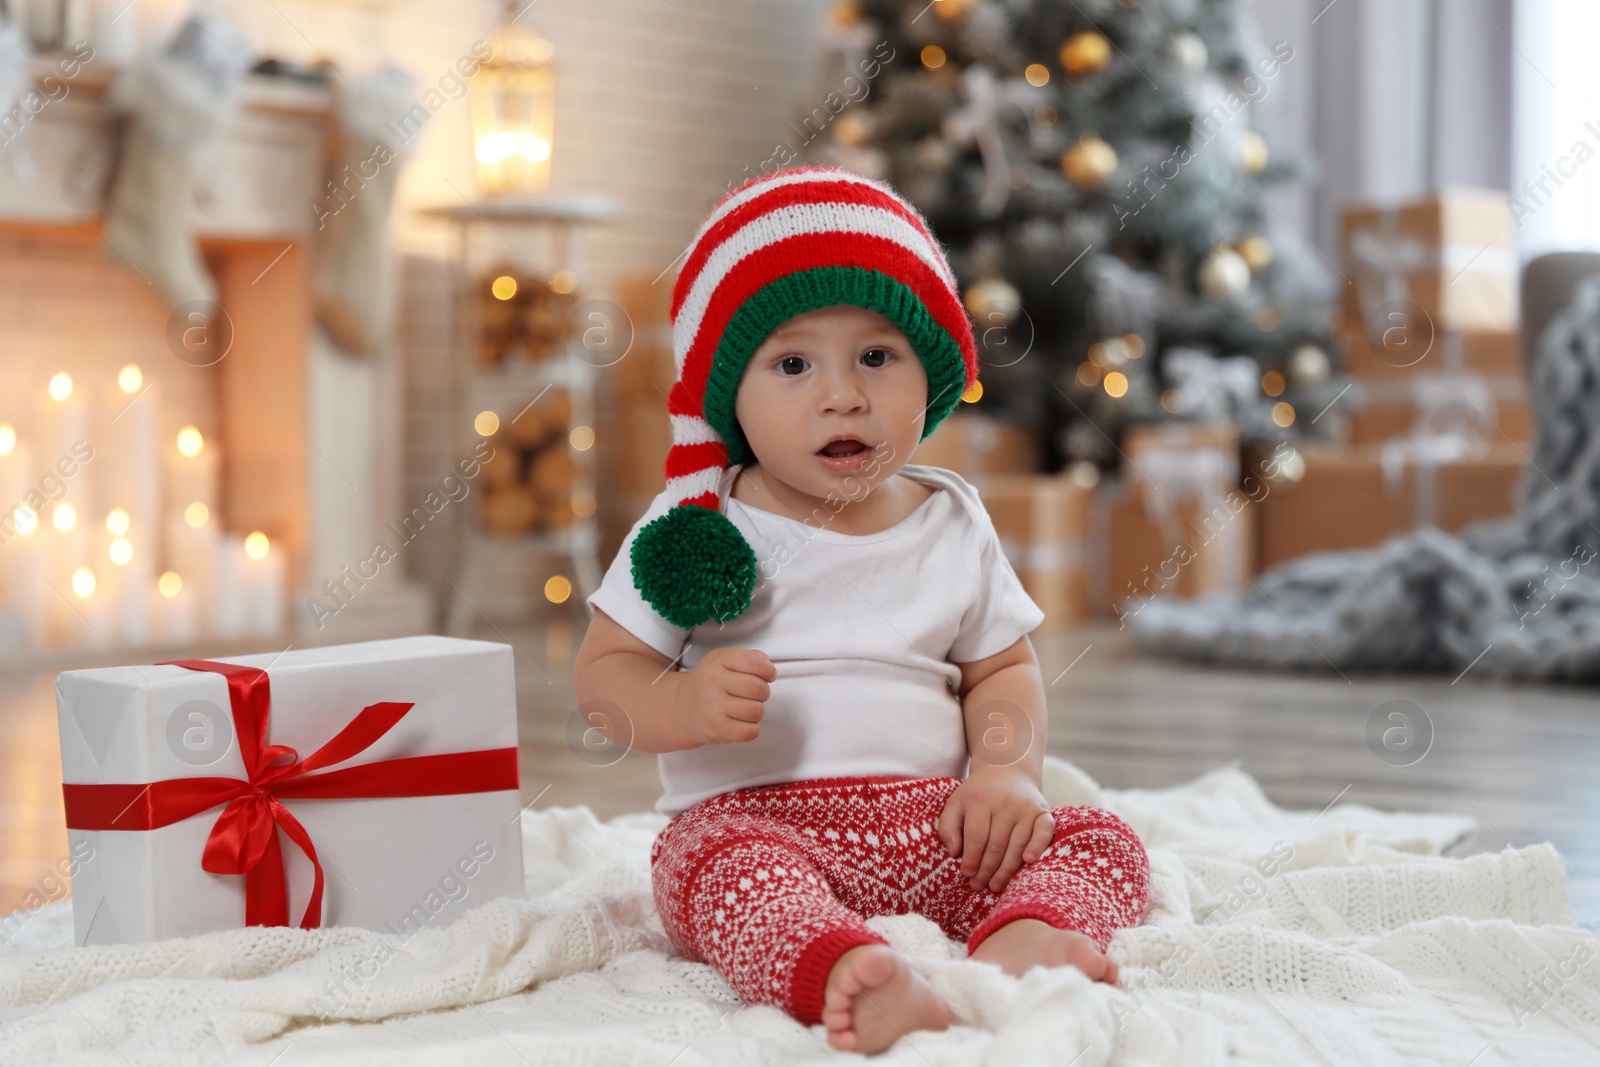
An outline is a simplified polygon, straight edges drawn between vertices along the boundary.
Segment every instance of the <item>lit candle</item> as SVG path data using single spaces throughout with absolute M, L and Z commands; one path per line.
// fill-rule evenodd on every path
M 16 558 L 20 551 L 21 538 L 16 510 L 25 504 L 25 496 L 31 479 L 36 476 L 31 451 L 25 443 L 19 441 L 15 428 L 9 423 L 0 423 L 0 605 L 21 610 L 14 591 L 24 575 Z
M 244 559 L 242 563 L 245 608 L 244 631 L 252 636 L 275 637 L 283 630 L 285 610 L 285 573 L 283 552 L 272 552 L 269 539 L 264 533 L 257 531 L 248 535 L 243 541 Z
M 209 623 L 212 636 L 226 639 L 241 637 L 247 632 L 249 613 L 247 603 L 244 539 L 236 535 L 225 535 L 220 538 L 215 554 L 214 576 L 208 591 L 210 604 Z
M 217 489 L 220 458 L 215 443 L 208 442 L 197 428 L 187 425 L 179 432 L 165 455 L 165 515 L 182 514 L 191 504 L 198 503 L 213 511 L 217 508 Z
M 97 567 L 117 642 L 141 646 L 149 641 L 150 635 L 147 592 L 150 580 L 149 553 L 138 548 L 131 536 L 131 521 L 125 511 L 117 509 L 108 516 L 101 541 L 102 549 Z
M 32 466 L 31 451 L 19 440 L 15 427 L 9 422 L 0 422 L 0 507 L 8 509 L 20 503 L 32 476 L 29 472 Z
M 37 461 L 42 468 L 45 490 L 52 501 L 68 496 L 79 508 L 93 510 L 92 480 L 82 468 L 91 453 L 96 461 L 101 458 L 102 449 L 89 439 L 90 399 L 66 370 L 51 375 L 45 389 L 35 394 L 33 442 Z
M 97 433 L 95 458 L 91 466 L 96 477 L 95 501 L 108 511 L 119 507 L 130 515 L 146 543 L 154 547 L 148 534 L 158 529 L 161 501 L 160 397 L 158 391 L 136 363 L 123 366 L 114 379 L 103 383 L 101 409 L 107 420 Z M 153 574 L 154 553 L 145 553 L 145 574 Z
M 202 633 L 208 629 L 213 612 L 200 610 L 200 605 L 208 600 L 214 583 L 221 549 L 221 537 L 218 521 L 206 504 L 195 501 L 167 516 L 165 524 L 166 570 L 180 575 L 194 618 L 193 623 Z
M 154 595 L 149 597 L 152 640 L 163 645 L 189 645 L 197 639 L 199 627 L 198 591 L 189 587 L 177 571 L 166 571 L 153 584 Z
M 7 535 L 0 549 L 0 571 L 4 576 L 4 603 L 22 618 L 29 648 L 39 649 L 48 644 L 52 601 L 59 599 L 47 583 L 48 552 L 38 513 L 24 503 L 8 505 L 9 516 L 0 516 L 0 527 Z
M 96 640 L 93 628 L 103 617 L 104 593 L 96 597 L 105 567 L 93 554 L 94 539 L 87 535 L 76 504 L 70 499 L 61 499 L 47 505 L 40 515 L 39 533 L 43 539 L 45 568 L 53 591 L 49 604 L 51 643 L 78 646 L 93 645 Z
M 60 643 L 76 647 L 95 647 L 111 640 L 111 605 L 105 593 L 100 587 L 100 572 L 105 569 L 83 565 L 73 569 L 64 588 L 56 599 L 64 605 L 58 616 L 57 636 Z

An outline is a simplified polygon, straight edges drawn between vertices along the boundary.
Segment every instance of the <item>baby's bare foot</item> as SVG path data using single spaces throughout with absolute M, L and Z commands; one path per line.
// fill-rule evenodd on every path
M 840 956 L 830 972 L 825 991 L 822 1019 L 828 1030 L 828 1042 L 833 1049 L 871 1055 L 890 1047 L 904 1034 L 914 1030 L 942 1030 L 950 1027 L 951 1013 L 946 1001 L 888 945 L 873 943 L 853 947 Z
M 1073 965 L 1091 979 L 1119 985 L 1117 963 L 1101 952 L 1094 941 L 1082 932 L 1058 929 L 1038 919 L 1024 918 L 1015 920 L 997 929 L 982 942 L 970 958 L 999 965 L 1006 973 L 1019 977 L 1033 966 Z

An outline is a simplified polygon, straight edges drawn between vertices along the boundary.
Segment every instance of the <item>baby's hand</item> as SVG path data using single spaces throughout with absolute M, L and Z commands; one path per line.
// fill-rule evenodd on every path
M 776 679 L 776 670 L 769 658 L 761 651 L 735 648 L 718 648 L 710 651 L 686 674 L 678 691 L 676 710 L 680 724 L 689 737 L 701 744 L 715 744 L 751 741 L 759 737 L 765 702 L 770 696 L 770 683 Z
M 1034 862 L 1052 842 L 1055 830 L 1054 817 L 1039 788 L 1024 774 L 1010 769 L 992 768 L 970 775 L 949 797 L 938 821 L 938 834 L 951 856 L 962 856 L 962 870 L 974 889 L 987 888 L 998 895 L 1024 862 Z

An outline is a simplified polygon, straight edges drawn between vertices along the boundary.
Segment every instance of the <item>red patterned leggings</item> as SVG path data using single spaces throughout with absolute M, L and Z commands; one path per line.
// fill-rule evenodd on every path
M 1000 894 L 974 889 L 937 837 L 937 822 L 947 799 L 962 782 L 957 778 L 840 777 L 748 788 L 708 798 L 677 816 L 656 838 L 651 855 L 654 896 L 667 934 L 682 956 L 713 964 L 746 1003 L 778 1004 L 804 1024 L 819 1023 L 825 984 L 833 965 L 846 950 L 865 943 L 888 943 L 865 925 L 864 917 L 915 912 L 937 922 L 946 935 L 966 942 L 969 954 L 993 931 L 1018 918 L 1037 918 L 1058 928 L 1082 931 L 1104 950 L 1116 930 L 1139 923 L 1148 901 L 1148 858 L 1129 825 L 1111 812 L 1087 806 L 1055 807 L 1055 838 L 1037 861 L 1020 867 Z

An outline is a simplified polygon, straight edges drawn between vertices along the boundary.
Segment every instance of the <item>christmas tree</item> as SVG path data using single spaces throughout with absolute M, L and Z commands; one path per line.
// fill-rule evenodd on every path
M 1326 430 L 1333 419 L 1308 427 L 1344 387 L 1330 372 L 1332 270 L 1263 197 L 1268 185 L 1308 178 L 1310 164 L 1277 159 L 1252 112 L 1296 55 L 1289 43 L 1262 44 L 1237 0 L 845 0 L 831 10 L 833 76 L 848 90 L 835 116 L 820 108 L 805 126 L 825 130 L 804 155 L 889 181 L 918 206 L 949 251 L 979 336 L 984 408 L 1039 429 L 1048 471 L 1077 460 L 1114 465 L 1120 432 L 1127 425 L 1171 419 L 1233 419 L 1246 442 L 1264 444 Z

